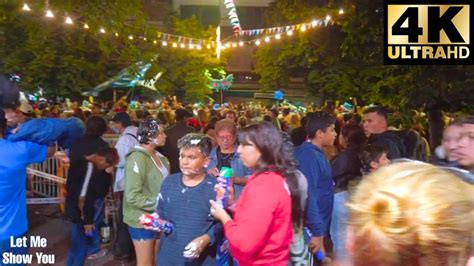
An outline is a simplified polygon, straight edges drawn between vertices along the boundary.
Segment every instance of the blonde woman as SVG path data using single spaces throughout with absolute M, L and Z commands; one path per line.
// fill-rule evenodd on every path
M 473 256 L 474 240 L 474 186 L 463 179 L 461 172 L 450 171 L 420 162 L 403 162 L 384 167 L 364 178 L 357 188 L 348 205 L 351 213 L 350 226 L 348 230 L 348 248 L 352 256 L 352 265 L 425 265 L 434 266 L 467 265 L 469 259 Z

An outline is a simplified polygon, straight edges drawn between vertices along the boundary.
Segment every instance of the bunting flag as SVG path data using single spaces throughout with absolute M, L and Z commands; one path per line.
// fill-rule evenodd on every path
M 233 0 L 224 0 L 224 4 L 227 9 L 229 10 L 228 15 L 229 19 L 233 29 L 234 34 L 237 38 L 242 31 L 236 8 L 234 3 Z
M 241 30 L 239 33 L 240 36 L 252 36 L 267 35 L 271 35 L 285 33 L 293 31 L 304 31 L 307 29 L 311 29 L 317 27 L 323 26 L 327 26 L 329 23 L 334 24 L 330 16 L 325 17 L 327 18 L 321 19 L 316 19 L 310 22 L 303 23 L 292 25 L 277 27 L 258 29 Z

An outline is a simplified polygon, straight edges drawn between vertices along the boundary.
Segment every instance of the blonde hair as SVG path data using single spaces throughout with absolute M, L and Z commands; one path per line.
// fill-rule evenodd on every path
M 443 169 L 428 164 L 417 162 L 405 162 L 391 165 L 380 169 L 364 178 L 356 189 L 348 204 L 351 214 L 350 223 L 353 230 L 354 244 L 353 265 L 465 265 L 473 251 L 474 235 L 474 186 L 469 184 L 454 174 Z

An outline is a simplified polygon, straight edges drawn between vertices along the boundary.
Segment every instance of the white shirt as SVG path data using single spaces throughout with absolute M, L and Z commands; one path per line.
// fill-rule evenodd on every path
M 118 162 L 115 178 L 114 189 L 113 187 L 114 192 L 124 191 L 124 180 L 125 172 L 126 156 L 132 148 L 139 144 L 137 138 L 137 132 L 138 128 L 134 126 L 128 126 L 124 131 L 118 140 L 117 144 L 114 146 L 117 150 L 119 157 L 119 164 Z

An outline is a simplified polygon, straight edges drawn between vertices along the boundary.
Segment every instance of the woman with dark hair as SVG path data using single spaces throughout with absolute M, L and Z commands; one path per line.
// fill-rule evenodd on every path
M 163 146 L 166 139 L 166 135 L 163 128 L 156 119 L 147 119 L 141 122 L 137 131 L 137 137 L 139 144 L 131 149 L 126 159 L 125 172 L 125 184 L 123 208 L 123 213 L 124 221 L 128 226 L 129 232 L 135 248 L 137 260 L 137 265 L 153 265 L 156 245 L 159 238 L 159 234 L 155 232 L 144 229 L 139 222 L 140 216 L 144 213 L 152 214 L 155 209 L 158 201 L 157 197 L 160 191 L 164 178 L 168 176 L 170 171 L 170 165 L 168 159 L 154 149 L 157 147 Z
M 348 211 L 345 205 L 349 197 L 348 187 L 353 187 L 355 182 L 362 176 L 361 171 L 363 167 L 359 155 L 365 147 L 367 140 L 366 136 L 362 127 L 358 125 L 349 124 L 341 129 L 341 133 L 339 137 L 340 144 L 344 149 L 333 161 L 331 165 L 335 184 L 335 190 L 332 215 L 330 229 L 335 255 L 338 261 L 344 261 L 347 259 L 346 240 L 346 227 Z
M 238 135 L 239 143 L 238 151 L 245 166 L 254 170 L 254 174 L 250 178 L 235 206 L 230 207 L 234 210 L 233 218 L 222 208 L 211 200 L 211 214 L 224 225 L 225 235 L 229 242 L 231 253 L 240 265 L 288 265 L 289 255 L 289 248 L 293 234 L 293 225 L 302 226 L 302 212 L 297 178 L 294 169 L 294 160 L 291 153 L 287 152 L 281 134 L 275 126 L 267 121 L 257 124 L 251 125 L 241 130 Z

